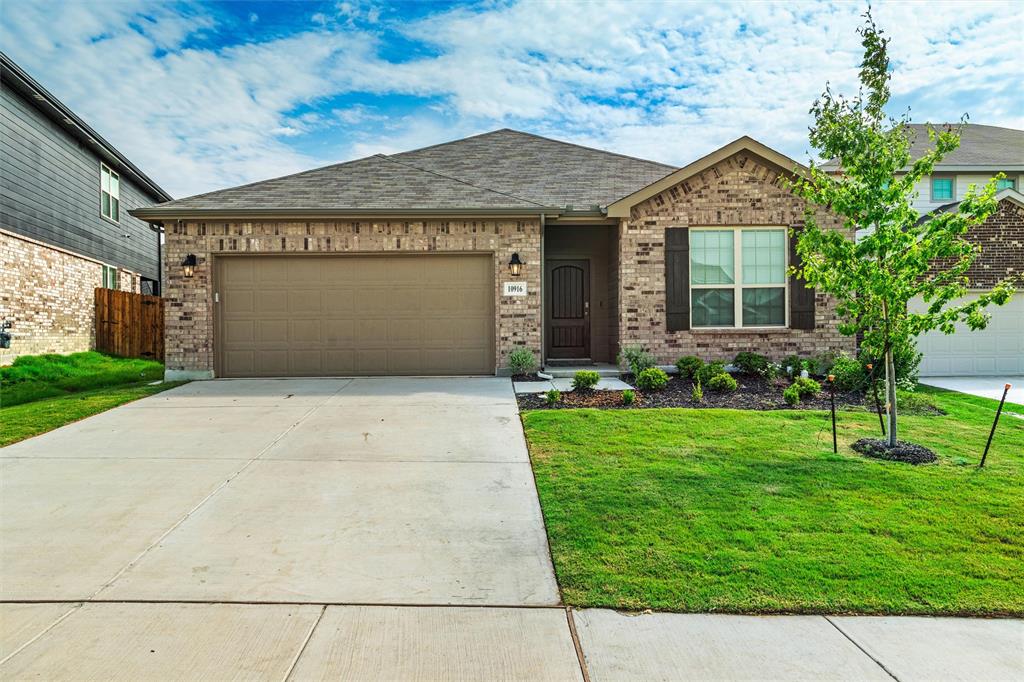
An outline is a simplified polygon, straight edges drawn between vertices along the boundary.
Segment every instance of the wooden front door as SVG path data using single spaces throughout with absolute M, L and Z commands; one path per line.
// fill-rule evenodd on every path
M 547 356 L 551 358 L 590 358 L 590 305 L 589 260 L 549 260 L 547 264 L 548 295 L 547 316 L 548 339 Z

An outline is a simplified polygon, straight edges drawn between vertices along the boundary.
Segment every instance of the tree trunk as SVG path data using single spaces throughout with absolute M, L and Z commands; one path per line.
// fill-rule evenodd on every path
M 892 349 L 888 348 L 885 353 L 886 385 L 887 400 L 889 409 L 888 414 L 889 429 L 888 434 L 888 443 L 890 447 L 894 447 L 897 442 L 897 415 L 896 392 L 896 380 Z

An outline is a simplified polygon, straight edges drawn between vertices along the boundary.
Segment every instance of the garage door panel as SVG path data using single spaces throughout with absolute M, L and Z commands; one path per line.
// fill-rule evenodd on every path
M 225 376 L 436 374 L 488 374 L 494 371 L 494 289 L 493 257 L 480 255 L 427 254 L 411 256 L 251 256 L 218 258 L 218 286 L 223 304 L 216 309 L 219 317 L 217 340 L 218 372 Z
M 289 327 L 288 320 L 259 319 L 255 321 L 256 333 L 256 347 L 261 348 L 274 347 L 285 347 L 289 341 Z M 244 344 L 245 340 L 229 334 L 227 337 L 232 347 Z
M 974 331 L 963 325 L 958 325 L 954 335 L 945 335 L 938 331 L 927 332 L 918 339 L 918 350 L 923 354 L 919 373 L 923 376 L 1010 376 L 1024 373 L 1024 298 L 1017 296 L 1004 306 L 990 306 L 987 311 L 993 316 L 986 329 Z M 924 310 L 923 304 L 919 300 L 910 306 L 916 311 Z M 959 303 L 974 299 L 973 295 L 957 301 Z
M 254 373 L 258 375 L 267 376 L 285 376 L 289 375 L 289 350 L 260 350 L 255 352 L 255 366 Z
M 255 313 L 262 315 L 280 313 L 287 313 L 289 300 L 288 292 L 284 290 L 264 290 L 262 289 L 252 292 L 255 298 Z M 232 300 L 237 293 L 231 289 L 225 295 L 225 300 Z

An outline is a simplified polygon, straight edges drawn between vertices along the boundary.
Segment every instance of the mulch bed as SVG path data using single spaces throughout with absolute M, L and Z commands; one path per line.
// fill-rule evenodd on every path
M 867 457 L 884 460 L 904 462 L 912 464 L 922 464 L 934 462 L 937 458 L 934 452 L 923 446 L 898 440 L 896 446 L 890 447 L 887 441 L 877 439 L 865 438 L 854 442 L 851 446 L 853 450 Z
M 516 375 L 512 375 L 512 380 L 516 382 L 526 383 L 537 382 L 542 382 L 549 381 L 549 379 L 545 379 L 538 376 L 537 373 L 530 373 L 532 374 Z
M 704 400 L 696 404 L 691 398 L 693 384 L 689 379 L 671 378 L 665 389 L 655 392 L 636 391 L 636 400 L 632 406 L 621 405 L 621 391 L 595 391 L 586 393 L 564 392 L 561 401 L 553 406 L 547 405 L 543 394 L 521 394 L 517 396 L 520 409 L 558 409 L 588 407 L 603 409 L 658 408 L 675 407 L 698 408 L 724 408 L 758 410 L 802 409 L 819 410 L 830 410 L 829 390 L 824 385 L 818 397 L 803 400 L 796 406 L 787 405 L 782 396 L 782 392 L 789 382 L 782 380 L 769 381 L 757 376 L 734 375 L 740 386 L 735 392 L 713 392 L 704 387 Z M 865 402 L 863 392 L 836 392 L 836 409 L 863 408 Z M 632 377 L 627 375 L 622 380 L 632 384 Z

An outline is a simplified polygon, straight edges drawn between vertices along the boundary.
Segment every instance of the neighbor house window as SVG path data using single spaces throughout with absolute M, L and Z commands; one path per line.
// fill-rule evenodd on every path
M 101 212 L 103 216 L 114 221 L 119 221 L 119 175 L 104 164 L 101 163 Z
M 953 178 L 947 177 L 933 177 L 931 180 L 931 201 L 951 200 L 954 198 L 953 183 Z
M 786 326 L 787 293 L 787 234 L 785 228 L 691 229 L 690 228 L 691 327 L 759 327 Z
M 1007 189 L 1016 189 L 1015 180 L 1011 178 L 1004 179 L 996 180 L 996 187 L 997 191 L 1001 191 Z
M 110 289 L 118 289 L 119 287 L 117 267 L 102 265 L 102 287 Z

